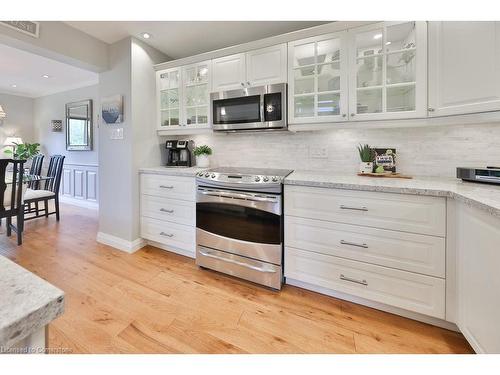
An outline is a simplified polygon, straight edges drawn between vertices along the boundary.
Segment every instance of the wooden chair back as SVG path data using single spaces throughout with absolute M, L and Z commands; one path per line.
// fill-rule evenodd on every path
M 44 156 L 43 154 L 39 154 L 33 157 L 31 165 L 29 174 L 32 175 L 41 175 Z M 28 187 L 31 189 L 38 189 L 39 185 L 39 181 L 32 181 L 28 183 Z
M 12 216 L 17 214 L 19 210 L 23 208 L 23 182 L 24 166 L 25 160 L 0 159 L 0 217 Z M 10 193 L 6 181 L 6 177 L 7 167 L 10 163 L 13 165 L 11 178 L 12 178 Z M 10 205 L 6 208 L 4 204 L 6 200 L 6 190 L 10 196 Z
M 45 185 L 44 189 L 49 190 L 53 192 L 57 195 L 58 194 L 61 180 L 63 167 L 65 156 L 61 155 L 52 155 L 50 159 L 47 175 L 52 178 L 45 181 Z

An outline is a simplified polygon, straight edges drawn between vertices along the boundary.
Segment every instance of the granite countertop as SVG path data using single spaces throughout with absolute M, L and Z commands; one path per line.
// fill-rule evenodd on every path
M 46 325 L 64 312 L 64 292 L 3 256 L 0 256 L 0 347 L 10 347 Z
M 500 186 L 468 182 L 453 178 L 414 177 L 413 179 L 401 179 L 373 177 L 366 177 L 354 175 L 339 175 L 331 172 L 309 171 L 304 171 L 298 170 L 286 177 L 284 183 L 286 185 L 296 185 L 343 189 L 409 194 L 444 197 L 455 199 L 471 206 L 479 208 L 487 211 L 494 216 L 500 217 Z
M 156 174 L 176 176 L 185 176 L 189 177 L 191 176 L 195 176 L 197 172 L 207 169 L 208 168 L 190 167 L 173 167 L 160 166 L 156 167 L 140 168 L 138 173 L 152 174 Z

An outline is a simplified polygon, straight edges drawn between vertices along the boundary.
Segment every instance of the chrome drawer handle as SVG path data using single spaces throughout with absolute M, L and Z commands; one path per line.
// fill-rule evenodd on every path
M 172 189 L 175 187 L 173 186 L 169 185 L 171 186 L 163 185 L 159 185 L 160 188 Z
M 342 273 L 340 276 L 341 281 L 342 280 L 347 281 L 363 285 L 367 286 L 368 284 L 366 280 L 358 280 L 344 276 Z
M 161 212 L 172 213 L 175 211 L 173 210 L 169 210 L 164 208 L 160 208 L 160 210 Z
M 206 252 L 199 249 L 199 253 L 204 256 L 215 259 L 223 261 L 229 263 L 231 263 L 244 267 L 257 271 L 267 273 L 276 273 L 276 270 L 272 269 L 265 268 L 253 266 L 245 263 L 234 260 L 221 257 L 218 256 L 210 252 Z
M 363 211 L 368 211 L 368 208 L 363 206 L 364 207 L 354 207 L 342 205 L 340 205 L 340 209 L 350 210 Z
M 169 234 L 164 232 L 160 232 L 160 234 L 161 236 L 170 237 L 170 238 L 174 236 L 174 234 Z
M 342 240 L 340 240 L 340 244 L 344 245 L 355 246 L 355 247 L 368 248 L 368 245 L 363 243 L 364 244 L 359 244 Z

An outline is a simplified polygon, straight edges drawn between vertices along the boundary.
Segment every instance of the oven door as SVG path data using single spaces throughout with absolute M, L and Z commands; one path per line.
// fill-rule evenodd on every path
M 282 264 L 282 235 L 281 196 L 276 194 L 254 193 L 198 187 L 196 209 L 197 245 L 231 253 L 278 265 Z

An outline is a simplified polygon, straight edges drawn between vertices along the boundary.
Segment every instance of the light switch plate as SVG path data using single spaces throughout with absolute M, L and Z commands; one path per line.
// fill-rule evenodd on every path
M 115 140 L 123 140 L 124 138 L 124 129 L 120 127 L 121 128 L 112 128 L 110 132 L 110 139 Z
M 325 147 L 317 147 L 311 146 L 309 150 L 309 154 L 311 158 L 315 158 L 324 159 L 328 158 L 328 149 Z

